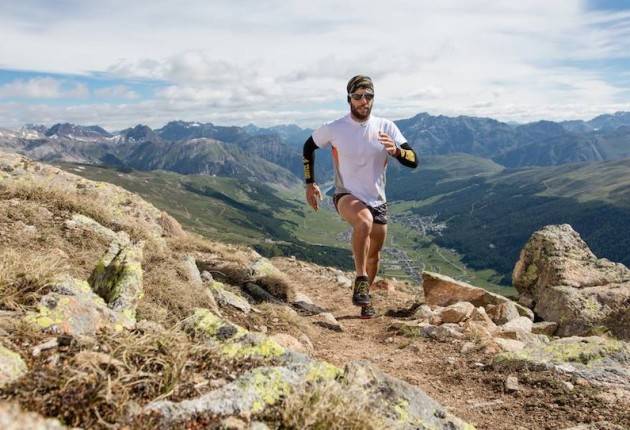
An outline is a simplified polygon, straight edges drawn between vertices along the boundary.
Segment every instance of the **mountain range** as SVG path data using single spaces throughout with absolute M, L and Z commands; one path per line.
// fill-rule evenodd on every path
M 588 121 L 539 121 L 522 125 L 505 123 L 490 118 L 433 116 L 423 113 L 396 123 L 422 160 L 418 170 L 401 169 L 398 163 L 391 163 L 387 191 L 393 210 L 401 203 L 402 211 L 419 216 L 436 215 L 438 221 L 447 222 L 448 228 L 435 238 L 436 243 L 462 252 L 466 263 L 477 268 L 492 267 L 508 278 L 515 255 L 531 233 L 546 224 L 567 222 L 573 224 L 597 253 L 625 264 L 630 264 L 630 244 L 620 238 L 619 231 L 625 234 L 630 212 L 627 201 L 630 197 L 630 112 L 619 112 L 598 116 Z M 18 130 L 0 129 L 0 149 L 18 152 L 41 161 L 80 163 L 113 167 L 120 170 L 158 170 L 232 178 L 243 183 L 256 183 L 288 189 L 300 185 L 302 175 L 302 144 L 313 131 L 292 125 L 263 128 L 255 126 L 220 126 L 209 123 L 173 121 L 156 130 L 142 124 L 120 131 L 110 132 L 98 126 L 82 126 L 65 123 L 52 126 L 28 125 Z M 316 151 L 316 174 L 320 183 L 332 177 L 331 151 Z

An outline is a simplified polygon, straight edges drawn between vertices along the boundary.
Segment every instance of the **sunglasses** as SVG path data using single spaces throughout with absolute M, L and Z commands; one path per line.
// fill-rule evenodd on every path
M 374 94 L 370 93 L 361 93 L 363 94 L 357 93 L 352 93 L 348 95 L 353 99 L 353 100 L 358 101 L 364 98 L 368 101 L 369 101 L 373 100 L 374 96 Z

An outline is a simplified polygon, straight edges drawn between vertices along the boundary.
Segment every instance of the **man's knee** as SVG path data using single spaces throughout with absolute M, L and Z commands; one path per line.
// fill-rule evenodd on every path
M 354 231 L 360 234 L 365 235 L 369 235 L 370 234 L 372 229 L 373 221 L 371 217 L 360 217 L 355 223 L 353 227 Z

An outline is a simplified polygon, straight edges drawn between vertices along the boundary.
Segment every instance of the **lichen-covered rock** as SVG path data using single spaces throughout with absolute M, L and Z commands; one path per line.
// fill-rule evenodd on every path
M 21 410 L 18 404 L 5 402 L 0 402 L 0 428 L 4 430 L 59 430 L 70 429 L 63 425 L 56 419 L 46 418 L 36 413 Z
M 537 289 L 535 310 L 543 319 L 559 323 L 555 335 L 562 336 L 597 334 L 600 330 L 608 330 L 617 337 L 624 339 L 630 339 L 630 282 L 623 284 L 611 284 L 603 286 L 580 288 L 569 286 L 551 286 Z
M 447 306 L 459 302 L 469 302 L 476 306 L 498 305 L 502 303 L 511 302 L 508 298 L 451 278 L 447 276 L 432 272 L 422 271 L 424 296 L 426 303 L 431 306 Z M 515 303 L 519 315 L 534 319 L 533 311 Z
M 112 242 L 116 242 L 124 245 L 130 242 L 128 235 L 123 231 L 117 233 L 110 229 L 102 225 L 93 219 L 81 214 L 74 214 L 71 219 L 65 221 L 64 226 L 70 231 L 90 231 L 107 241 Z
M 109 250 L 98 262 L 88 281 L 94 292 L 104 299 L 110 308 L 119 315 L 119 319 L 125 328 L 133 328 L 136 321 L 136 309 L 139 301 L 143 296 L 143 289 L 142 285 L 143 273 L 141 264 L 143 244 L 122 244 L 116 241 L 110 245 Z
M 27 368 L 26 364 L 18 353 L 11 351 L 0 344 L 0 388 L 18 379 L 27 372 Z
M 513 282 L 520 294 L 523 302 L 531 302 L 536 313 L 546 320 L 557 322 L 559 326 L 556 334 L 561 336 L 584 335 L 607 327 L 615 336 L 625 339 L 630 339 L 630 269 L 621 264 L 597 258 L 571 226 L 565 224 L 547 226 L 533 234 L 523 249 L 513 272 Z
M 255 369 L 243 375 L 233 382 L 207 394 L 197 398 L 176 403 L 169 401 L 159 401 L 148 404 L 143 412 L 158 414 L 160 418 L 160 426 L 169 427 L 182 423 L 199 416 L 248 416 L 252 414 L 261 412 L 278 401 L 284 396 L 290 393 L 291 388 L 303 381 L 305 374 L 305 369 L 300 367 L 298 371 L 282 367 L 265 367 Z
M 39 328 L 49 330 L 54 332 L 75 335 L 93 335 L 99 330 L 107 328 L 121 330 L 127 321 L 125 317 L 109 308 L 102 298 L 94 293 L 87 282 L 67 277 L 53 282 L 50 287 L 52 291 L 42 297 L 37 308 L 37 312 L 31 312 L 26 315 L 25 320 Z
M 495 357 L 495 365 L 507 365 L 511 368 L 552 369 L 562 373 L 574 374 L 594 384 L 620 387 L 626 390 L 630 389 L 630 344 L 622 341 L 599 336 L 589 337 L 570 337 L 558 339 L 546 344 L 527 344 L 521 351 L 500 354 Z
M 258 357 L 263 358 L 269 358 L 280 357 L 285 355 L 286 350 L 270 338 L 261 334 L 251 333 L 239 326 L 225 321 L 214 314 L 210 310 L 202 308 L 197 308 L 192 316 L 187 319 L 185 323 L 185 328 L 195 335 L 210 341 L 219 343 L 220 352 L 228 358 Z
M 382 418 L 386 424 L 388 429 L 438 429 L 467 430 L 475 428 L 453 415 L 437 402 L 429 397 L 421 390 L 405 382 L 387 375 L 370 362 L 364 361 L 354 361 L 345 366 L 342 384 L 359 389 L 366 394 L 369 400 L 369 407 L 373 414 Z
M 252 310 L 251 305 L 242 297 L 224 288 L 223 284 L 217 281 L 214 281 L 209 284 L 208 288 L 218 304 L 222 306 L 230 306 L 235 308 L 247 314 Z
M 606 285 L 613 283 L 630 282 L 630 270 L 622 264 L 611 262 L 606 259 L 598 259 L 592 252 L 576 231 L 569 224 L 549 225 L 533 233 L 521 252 L 520 257 L 513 270 L 513 285 L 521 293 L 528 293 L 536 297 L 537 289 L 549 286 L 566 286 L 581 288 Z

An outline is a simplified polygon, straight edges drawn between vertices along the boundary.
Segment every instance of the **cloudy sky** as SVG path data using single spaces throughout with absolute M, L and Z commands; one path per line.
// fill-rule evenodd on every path
M 370 75 L 376 83 L 375 113 L 395 120 L 424 112 L 432 114 L 490 116 L 501 120 L 523 122 L 541 119 L 589 119 L 599 114 L 630 109 L 630 1 L 531 0 L 520 2 L 508 0 L 403 0 L 377 1 L 215 0 L 175 2 L 162 0 L 143 1 L 103 0 L 24 0 L 3 3 L 0 8 L 0 126 L 16 128 L 26 123 L 72 122 L 86 125 L 99 124 L 112 131 L 141 123 L 156 127 L 175 119 L 238 125 L 253 123 L 263 126 L 285 123 L 313 127 L 346 113 L 345 86 L 348 79 L 358 73 Z

